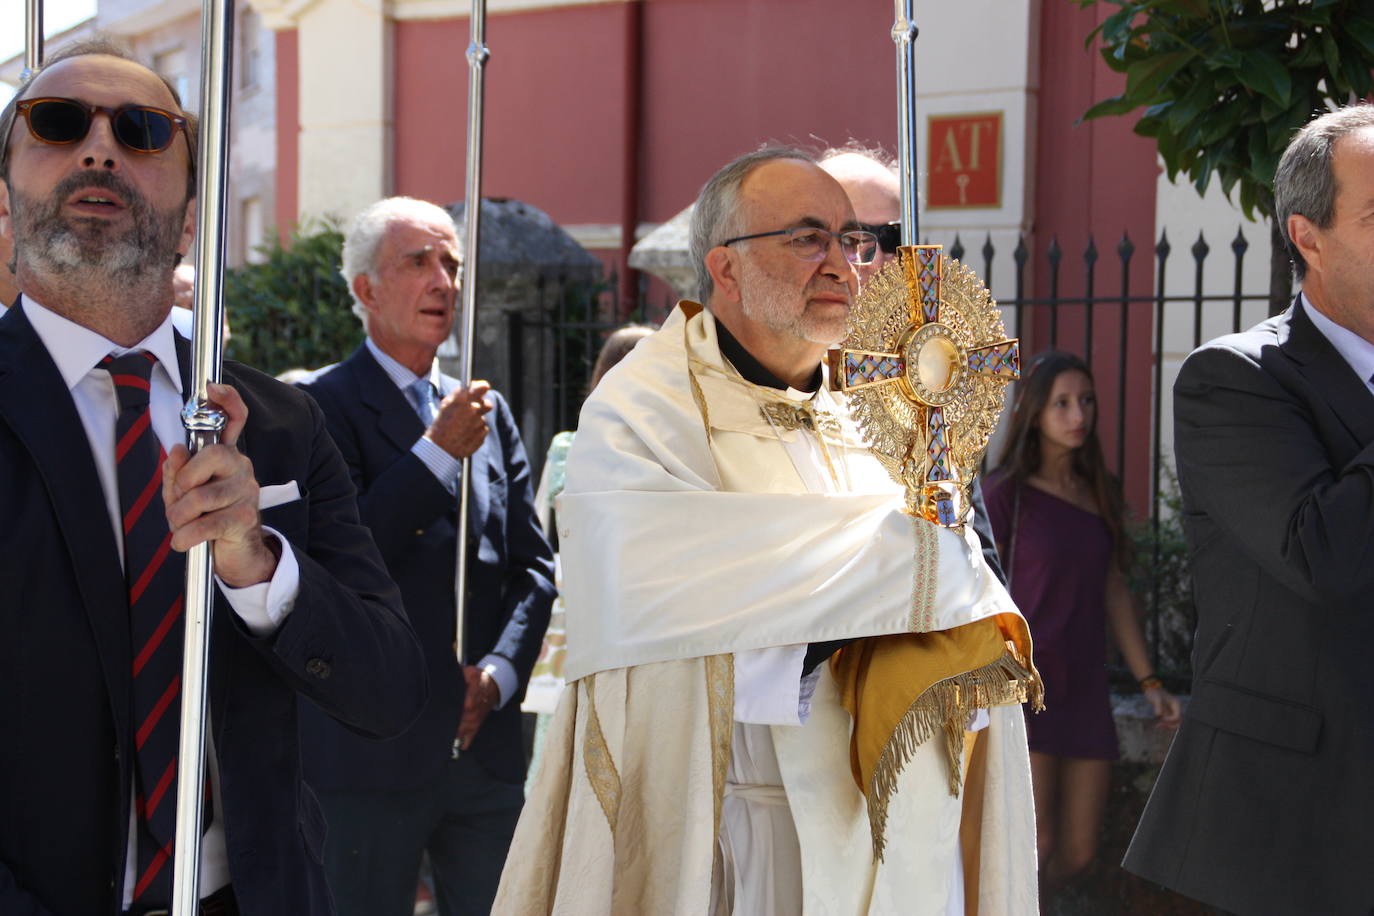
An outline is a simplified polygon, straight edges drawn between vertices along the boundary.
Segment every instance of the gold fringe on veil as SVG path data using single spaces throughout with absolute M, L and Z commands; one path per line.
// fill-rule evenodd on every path
M 918 748 L 937 734 L 943 735 L 951 795 L 958 796 L 962 787 L 965 726 L 977 709 L 1030 702 L 1035 710 L 1043 708 L 1043 688 L 1030 660 L 1030 645 L 1023 621 L 1012 615 L 1001 615 L 945 631 L 871 638 L 857 641 L 838 653 L 831 662 L 843 704 L 855 721 L 851 741 L 851 765 L 855 781 L 866 797 L 876 861 L 883 858 L 888 807 L 899 776 Z

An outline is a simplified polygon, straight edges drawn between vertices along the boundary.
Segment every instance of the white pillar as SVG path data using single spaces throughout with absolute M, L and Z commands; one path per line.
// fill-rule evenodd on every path
M 298 29 L 300 110 L 298 216 L 304 218 L 331 214 L 347 219 L 367 205 L 391 193 L 393 185 L 393 118 L 392 29 L 379 0 L 322 0 L 301 11 L 296 20 Z

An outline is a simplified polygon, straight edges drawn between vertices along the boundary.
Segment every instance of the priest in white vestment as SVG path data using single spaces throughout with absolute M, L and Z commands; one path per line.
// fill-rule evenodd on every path
M 685 301 L 605 379 L 583 408 L 558 515 L 565 574 L 568 681 L 505 868 L 494 914 L 1025 914 L 1037 911 L 1035 839 L 1022 701 L 1037 691 L 1025 623 L 981 556 L 976 537 L 906 515 L 903 492 L 865 448 L 838 395 L 828 391 L 822 357 L 841 338 L 857 281 L 855 267 L 873 256 L 873 235 L 859 230 L 844 190 L 798 149 L 765 149 L 733 161 L 709 180 L 697 202 L 691 236 L 703 306 Z

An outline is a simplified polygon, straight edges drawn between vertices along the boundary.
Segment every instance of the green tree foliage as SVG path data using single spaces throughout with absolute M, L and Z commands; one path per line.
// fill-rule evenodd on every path
M 1272 305 L 1286 306 L 1292 286 L 1288 265 L 1273 218 L 1272 182 L 1278 161 L 1294 132 L 1319 112 L 1368 97 L 1374 86 L 1374 4 L 1367 0 L 1101 0 L 1120 8 L 1087 37 L 1089 48 L 1098 39 L 1107 66 L 1126 75 L 1126 91 L 1093 105 L 1084 119 L 1141 112 L 1134 132 L 1155 139 L 1171 181 L 1184 174 L 1202 194 L 1215 176 L 1228 199 L 1235 189 L 1241 209 L 1253 220 L 1257 213 L 1271 219 L 1271 238 L 1276 242 L 1271 280 Z M 1072 0 L 1085 8 L 1100 0 Z
M 296 228 L 285 246 L 275 234 L 259 250 L 264 260 L 226 271 L 225 294 L 232 330 L 227 356 L 273 374 L 292 368 L 315 368 L 342 360 L 361 342 L 364 333 L 360 322 L 351 312 L 351 297 L 339 272 L 343 237 L 336 224 L 326 223 L 321 227 Z

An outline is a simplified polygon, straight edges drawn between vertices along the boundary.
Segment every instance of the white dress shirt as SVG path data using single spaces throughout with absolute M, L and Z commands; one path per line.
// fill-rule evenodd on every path
M 461 476 L 462 462 L 431 440 L 421 435 L 411 447 L 412 452 L 451 494 L 457 495 Z M 369 336 L 365 341 L 368 350 L 391 381 L 397 386 L 412 408 L 419 414 L 421 407 L 412 386 L 420 377 L 382 350 Z M 519 680 L 512 663 L 501 655 L 488 654 L 476 666 L 489 674 L 497 684 L 499 696 L 495 708 L 502 708 L 517 691 Z M 441 399 L 444 395 L 441 371 L 436 357 L 431 363 L 428 378 Z
M 170 315 L 156 330 L 133 348 L 122 348 L 93 331 L 48 310 L 29 296 L 24 296 L 24 313 L 47 349 L 69 389 L 87 437 L 103 493 L 116 546 L 123 564 L 123 540 L 115 455 L 115 427 L 119 410 L 116 392 L 107 370 L 96 367 L 105 356 L 144 349 L 159 359 L 150 379 L 150 422 L 165 451 L 186 439 L 180 416 L 182 405 L 180 372 Z M 271 635 L 290 611 L 299 590 L 299 569 L 293 552 L 277 532 L 265 528 L 282 542 L 281 558 L 271 581 L 237 590 L 215 580 L 232 609 L 256 636 Z M 230 882 L 217 760 L 212 744 L 207 749 L 214 816 L 202 842 L 200 893 L 207 896 Z M 136 877 L 136 822 L 132 804 L 123 896 L 123 907 L 129 908 Z
M 1300 294 L 1300 300 L 1306 313 L 1318 330 L 1332 345 L 1350 366 L 1370 391 L 1374 394 L 1374 344 L 1348 329 L 1338 324 L 1314 307 L 1304 294 Z

